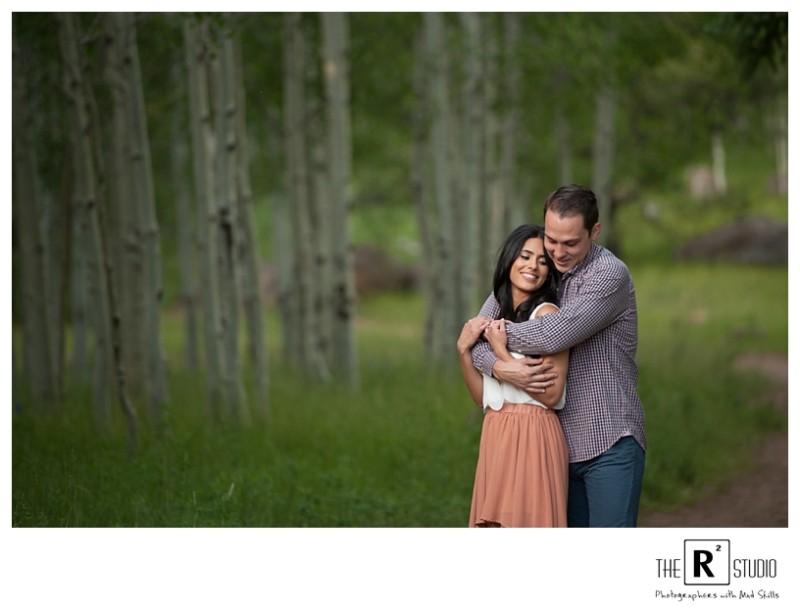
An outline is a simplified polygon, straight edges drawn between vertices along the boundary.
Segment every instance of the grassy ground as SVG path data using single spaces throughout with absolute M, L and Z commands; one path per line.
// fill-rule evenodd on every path
M 422 302 L 415 295 L 390 295 L 361 303 L 358 325 L 363 387 L 357 395 L 342 387 L 309 385 L 282 366 L 275 351 L 271 362 L 271 418 L 243 428 L 213 428 L 207 423 L 201 379 L 190 375 L 179 365 L 180 320 L 171 317 L 164 323 L 172 370 L 171 398 L 163 427 L 156 432 L 143 420 L 136 459 L 127 461 L 121 419 L 109 435 L 98 436 L 92 427 L 89 393 L 72 389 L 66 402 L 53 411 L 37 411 L 29 405 L 16 381 L 12 435 L 12 522 L 13 526 L 145 527 L 460 527 L 466 525 L 481 419 L 456 374 L 427 367 L 421 355 Z M 746 466 L 748 450 L 764 432 L 785 426 L 786 419 L 766 406 L 759 377 L 733 372 L 730 363 L 739 352 L 787 350 L 788 284 L 786 269 L 683 265 L 632 267 L 640 308 L 640 393 L 646 408 L 650 449 L 648 454 L 642 508 L 650 509 L 693 499 L 699 488 Z

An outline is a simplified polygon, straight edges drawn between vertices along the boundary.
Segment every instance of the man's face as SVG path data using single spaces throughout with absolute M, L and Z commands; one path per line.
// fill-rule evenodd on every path
M 581 262 L 588 254 L 594 241 L 600 230 L 599 222 L 589 231 L 584 226 L 584 219 L 580 214 L 562 217 L 555 212 L 548 209 L 545 216 L 545 237 L 544 242 L 546 250 L 554 262 L 557 269 L 562 273 L 569 271 Z

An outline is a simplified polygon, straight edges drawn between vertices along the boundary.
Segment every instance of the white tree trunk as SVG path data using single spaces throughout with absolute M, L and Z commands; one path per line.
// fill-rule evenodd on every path
M 171 118 L 170 159 L 170 175 L 176 204 L 177 218 L 176 224 L 180 273 L 180 301 L 184 307 L 185 337 L 185 365 L 189 371 L 196 372 L 200 369 L 197 321 L 197 272 L 195 238 L 196 213 L 190 191 L 190 172 L 188 144 L 184 135 L 185 129 L 179 113 L 175 112 Z M 183 71 L 175 65 L 170 73 L 173 86 L 181 90 L 185 88 L 182 84 Z
M 165 359 L 161 342 L 160 321 L 162 299 L 160 237 L 156 213 L 149 140 L 134 17 L 132 13 L 110 13 L 107 17 L 108 76 L 114 96 L 114 130 L 112 136 L 115 164 L 112 182 L 114 186 L 113 207 L 121 223 L 121 236 L 115 233 L 113 241 L 121 240 L 122 254 L 117 256 L 125 270 L 115 286 L 122 294 L 121 302 L 127 309 L 122 312 L 123 352 L 127 352 L 126 367 L 135 386 L 141 387 L 140 394 L 154 419 L 159 421 L 163 404 L 167 398 Z
M 51 334 L 53 330 L 48 313 L 49 286 L 46 280 L 45 246 L 39 222 L 41 216 L 36 159 L 30 135 L 30 106 L 26 97 L 25 73 L 18 50 L 14 44 L 13 53 L 13 78 L 12 89 L 14 109 L 12 120 L 12 141 L 14 189 L 14 217 L 19 234 L 24 323 L 25 370 L 34 399 L 49 401 L 57 398 L 57 392 L 54 345 Z
M 128 427 L 128 454 L 133 457 L 136 445 L 137 425 L 135 409 L 128 398 L 124 365 L 121 350 L 121 320 L 116 304 L 107 240 L 103 230 L 102 207 L 98 198 L 96 182 L 97 178 L 92 148 L 92 129 L 99 117 L 89 111 L 89 90 L 84 81 L 79 43 L 80 37 L 72 13 L 59 14 L 59 34 L 65 74 L 65 86 L 72 110 L 71 123 L 71 141 L 76 168 L 74 190 L 75 208 L 85 214 L 88 231 L 88 257 L 90 261 L 95 339 L 96 380 L 95 385 L 95 420 L 102 427 L 109 425 L 110 378 L 113 366 L 116 372 L 116 390 Z
M 488 244 L 490 248 L 487 253 L 493 268 L 496 252 L 506 236 L 517 222 L 513 219 L 514 211 L 520 212 L 525 207 L 520 196 L 517 172 L 520 121 L 519 116 L 521 70 L 517 55 L 519 51 L 520 37 L 519 19 L 516 15 L 505 13 L 503 17 L 504 47 L 504 71 L 503 86 L 505 105 L 502 116 L 500 159 L 500 193 L 493 208 L 490 225 L 492 238 Z
M 426 39 L 426 56 L 432 67 L 430 74 L 432 128 L 431 143 L 433 156 L 434 184 L 433 190 L 438 217 L 438 230 L 436 234 L 435 256 L 440 264 L 437 275 L 437 290 L 432 299 L 440 319 L 434 324 L 433 357 L 441 361 L 452 360 L 452 346 L 457 336 L 456 328 L 457 310 L 457 271 L 453 236 L 455 228 L 452 194 L 451 160 L 449 149 L 451 141 L 451 118 L 450 114 L 448 53 L 445 42 L 445 28 L 442 13 L 425 13 L 423 22 Z
M 351 161 L 349 84 L 348 37 L 348 27 L 346 16 L 341 13 L 323 13 L 323 57 L 325 88 L 327 101 L 329 181 L 331 199 L 330 216 L 333 290 L 324 306 L 332 306 L 333 340 L 332 356 L 333 368 L 339 376 L 353 387 L 358 386 L 358 365 L 354 325 L 355 321 L 355 284 L 349 224 Z
M 592 186 L 598 199 L 599 221 L 604 227 L 598 239 L 601 244 L 607 244 L 607 236 L 612 233 L 611 215 L 614 156 L 614 138 L 615 130 L 614 125 L 616 106 L 616 92 L 612 83 L 608 83 L 597 92 L 596 104 L 595 131 L 593 145 L 593 173 Z
M 772 132 L 776 167 L 775 184 L 775 192 L 784 195 L 788 193 L 788 135 L 786 107 L 782 107 L 775 111 L 771 122 L 773 127 Z
M 130 87 L 126 37 L 129 33 L 123 30 L 121 14 L 111 13 L 106 18 L 105 77 L 110 86 L 112 104 L 109 142 L 110 156 L 108 227 L 113 256 L 115 289 L 119 292 L 123 357 L 134 400 L 139 401 L 146 398 L 145 303 L 143 296 L 145 285 L 145 265 L 141 229 L 140 207 L 137 201 L 134 173 L 129 165 L 132 140 L 130 114 L 133 94 Z
M 157 216 L 149 136 L 134 17 L 128 13 L 124 22 L 130 67 L 128 74 L 130 81 L 133 148 L 131 152 L 131 166 L 134 172 L 138 205 L 140 209 L 141 227 L 145 266 L 143 295 L 145 316 L 145 356 L 147 361 L 148 389 L 148 404 L 153 415 L 158 419 L 162 414 L 161 410 L 168 397 L 164 352 L 161 335 L 161 317 L 164 289 L 162 285 L 160 231 Z
M 712 136 L 712 174 L 715 194 L 720 195 L 726 194 L 728 189 L 726 172 L 725 149 L 724 141 L 721 133 L 715 132 Z
M 260 274 L 260 254 L 253 210 L 253 198 L 250 182 L 248 149 L 247 145 L 245 93 L 242 69 L 241 46 L 238 41 L 234 41 L 232 56 L 237 111 L 235 119 L 235 132 L 237 144 L 235 174 L 238 212 L 237 211 L 242 276 L 242 302 L 246 319 L 250 361 L 255 389 L 255 410 L 262 419 L 269 415 L 268 382 L 268 358 L 265 340 L 265 332 Z
M 465 319 L 474 314 L 478 307 L 479 245 L 482 241 L 481 234 L 486 224 L 479 225 L 488 194 L 486 186 L 486 147 L 487 109 L 485 105 L 483 37 L 480 16 L 474 13 L 460 13 L 465 37 L 465 58 L 466 66 L 462 92 L 462 98 L 464 105 L 462 125 L 462 148 L 464 156 L 464 178 L 460 181 L 466 186 L 461 196 L 457 196 L 454 202 L 459 209 L 459 220 L 453 240 L 458 244 L 460 290 L 456 314 L 458 319 Z
M 563 65 L 557 67 L 554 77 L 555 118 L 554 123 L 558 168 L 559 183 L 567 184 L 573 181 L 572 164 L 571 133 L 568 119 L 562 98 L 565 94 L 566 86 L 566 69 Z
M 298 317 L 299 363 L 302 372 L 312 377 L 327 374 L 326 366 L 317 349 L 318 311 L 315 300 L 316 265 L 314 259 L 315 242 L 311 222 L 311 188 L 312 178 L 310 173 L 308 144 L 306 138 L 306 61 L 307 51 L 306 36 L 303 30 L 302 15 L 295 13 L 284 16 L 284 63 L 285 103 L 284 110 L 288 188 L 294 250 L 293 255 L 295 265 L 292 271 L 296 293 L 295 303 Z
M 421 245 L 422 259 L 426 261 L 422 288 L 425 307 L 424 336 L 424 352 L 427 358 L 433 359 L 435 350 L 434 346 L 435 328 L 438 321 L 438 314 L 435 300 L 439 275 L 438 264 L 434 249 L 435 213 L 431 201 L 428 173 L 430 162 L 428 139 L 428 119 L 430 112 L 430 97 L 427 85 L 428 61 L 425 44 L 424 35 L 420 34 L 415 40 L 415 55 L 413 79 L 413 89 L 417 102 L 415 107 L 413 123 L 413 147 L 411 165 L 411 190 L 416 212 Z
M 233 39 L 226 33 L 219 45 L 219 60 L 215 62 L 217 77 L 217 94 L 215 112 L 217 119 L 218 165 L 218 199 L 221 243 L 221 273 L 224 307 L 223 325 L 226 345 L 224 386 L 229 409 L 232 416 L 240 422 L 250 422 L 250 413 L 242 380 L 239 350 L 239 332 L 240 286 L 244 280 L 240 261 L 242 245 L 240 226 L 238 192 L 238 173 L 240 149 L 237 126 L 239 112 Z
M 218 225 L 215 200 L 214 158 L 215 140 L 209 95 L 209 69 L 212 51 L 209 41 L 208 24 L 205 20 L 197 24 L 188 19 L 183 22 L 188 73 L 193 171 L 198 213 L 198 230 L 197 234 L 202 292 L 204 341 L 206 364 L 207 394 L 209 414 L 212 420 L 219 420 L 222 415 L 223 401 L 222 385 L 224 346 L 222 339 L 218 269 Z

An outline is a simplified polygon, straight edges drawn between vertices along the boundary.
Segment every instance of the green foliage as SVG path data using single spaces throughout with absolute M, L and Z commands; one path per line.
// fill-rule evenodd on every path
M 708 25 L 708 31 L 730 46 L 741 62 L 743 77 L 750 77 L 764 62 L 770 69 L 778 70 L 786 66 L 788 59 L 788 13 L 759 13 L 748 12 L 744 13 L 723 13 Z
M 344 387 L 308 383 L 272 356 L 270 419 L 247 426 L 212 426 L 207 422 L 201 379 L 181 368 L 179 317 L 168 317 L 166 348 L 172 362 L 171 400 L 163 426 L 156 429 L 144 419 L 137 458 L 126 461 L 124 431 L 121 419 L 108 435 L 98 436 L 91 427 L 90 397 L 75 389 L 58 409 L 39 411 L 20 398 L 13 420 L 12 526 L 329 527 L 465 527 L 482 420 L 455 371 L 427 367 L 421 355 L 423 306 L 418 295 L 386 295 L 362 302 L 358 325 L 363 390 L 355 395 Z M 786 270 L 722 266 L 678 265 L 669 267 L 632 266 L 640 309 L 640 393 L 646 408 L 649 444 L 642 509 L 664 508 L 688 501 L 747 466 L 750 450 L 765 432 L 786 428 L 786 415 L 775 412 L 768 402 L 769 380 L 732 369 L 734 357 L 747 351 L 787 352 L 788 285 Z
M 786 416 L 775 411 L 768 399 L 771 382 L 757 375 L 736 371 L 732 364 L 738 355 L 750 352 L 786 352 L 788 345 L 788 283 L 786 270 L 713 265 L 676 265 L 658 272 L 651 268 L 633 268 L 640 314 L 640 394 L 645 405 L 650 448 L 647 459 L 643 505 L 645 509 L 680 503 L 695 498 L 705 486 L 724 482 L 735 472 L 750 466 L 751 449 L 764 433 L 786 427 Z

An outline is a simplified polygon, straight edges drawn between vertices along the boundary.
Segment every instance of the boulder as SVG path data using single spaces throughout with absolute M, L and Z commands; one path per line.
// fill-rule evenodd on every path
M 675 257 L 680 260 L 710 260 L 749 264 L 772 265 L 783 265 L 788 263 L 788 226 L 785 222 L 762 216 L 754 216 L 741 219 L 694 238 L 676 250 Z

